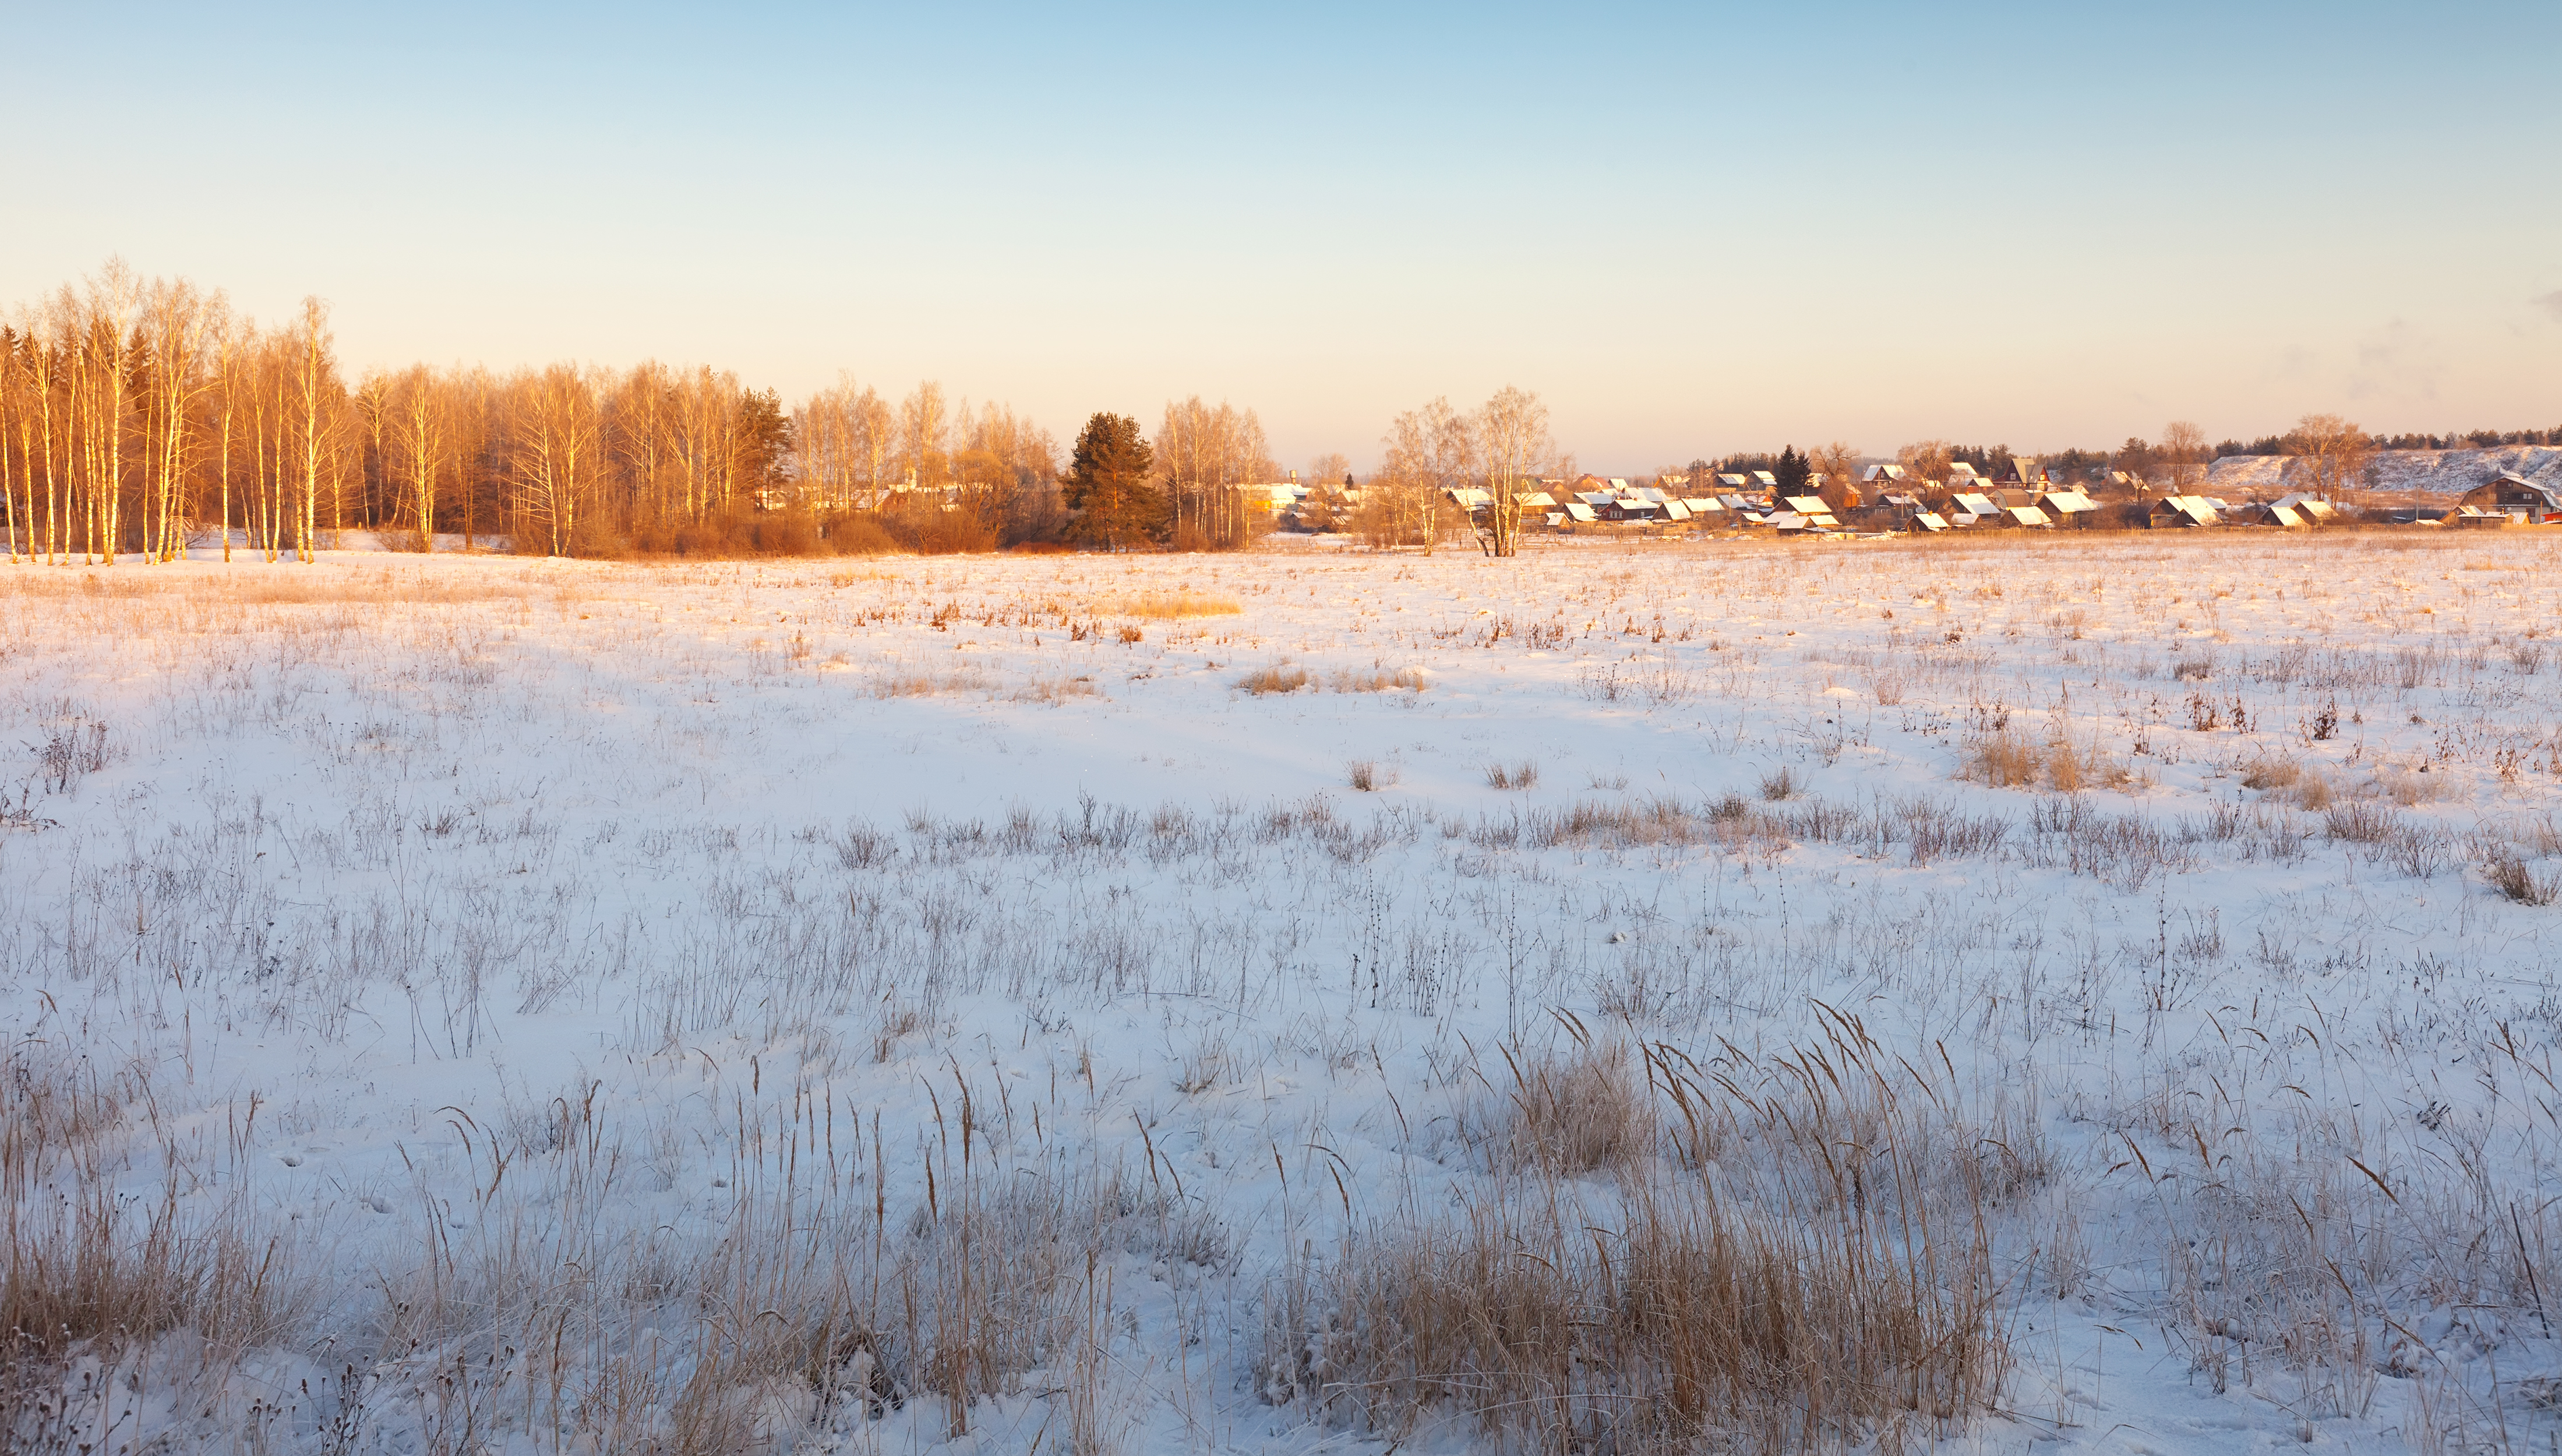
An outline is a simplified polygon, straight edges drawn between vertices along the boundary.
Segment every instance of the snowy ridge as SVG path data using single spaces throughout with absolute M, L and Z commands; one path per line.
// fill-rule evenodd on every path
M 2514 446 L 2494 449 L 2382 451 L 2370 456 L 2376 474 L 2372 489 L 2460 495 L 2509 471 L 2536 483 L 2562 485 L 2562 447 Z M 2220 456 L 2209 465 L 2208 487 L 2219 494 L 2276 495 L 2298 487 L 2287 477 L 2292 457 L 2261 455 Z

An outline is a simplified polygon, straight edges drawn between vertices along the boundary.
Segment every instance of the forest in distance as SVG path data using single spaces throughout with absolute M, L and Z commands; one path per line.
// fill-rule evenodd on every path
M 305 561 L 347 529 L 372 532 L 391 546 L 590 557 L 824 555 L 1059 548 L 1221 550 L 1245 546 L 1268 521 L 1239 488 L 1284 478 L 1255 410 L 1193 397 L 1168 403 L 1152 437 L 1133 416 L 1097 411 L 1065 456 L 1052 431 L 1002 402 L 956 398 L 930 380 L 894 400 L 849 375 L 794 404 L 711 366 L 554 364 L 508 371 L 421 363 L 348 375 L 336 351 L 327 304 L 312 297 L 280 324 L 236 315 L 224 294 L 183 279 L 145 278 L 116 261 L 18 311 L 0 330 L 0 509 L 13 560 L 175 560 L 192 548 Z M 1375 546 L 1427 544 L 1459 521 L 1448 492 L 1578 474 L 1537 394 L 1509 387 L 1473 411 L 1440 399 L 1393 416 L 1379 443 L 1378 464 L 1333 524 Z M 2293 435 L 2209 446 L 2194 426 L 2175 423 L 2157 446 L 2135 437 L 2113 451 L 2068 450 L 2043 456 L 2062 475 L 2111 468 L 2184 480 L 2218 455 L 2288 453 Z M 1838 443 L 1697 459 L 1659 472 L 1774 469 L 1784 485 L 1820 468 L 1839 480 L 1870 455 Z M 2562 442 L 2562 429 L 2383 438 L 2339 421 L 2366 448 Z M 1923 441 L 1885 458 L 1970 462 L 1989 474 L 2011 458 L 2011 449 Z M 1305 466 L 1310 482 L 1354 481 L 1348 456 L 1327 453 Z

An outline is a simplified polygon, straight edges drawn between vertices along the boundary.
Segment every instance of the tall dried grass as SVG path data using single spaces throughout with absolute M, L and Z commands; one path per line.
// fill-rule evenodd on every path
M 1203 594 L 1186 588 L 1172 591 L 1144 592 L 1106 600 L 1096 605 L 1095 615 L 1128 617 L 1152 620 L 1179 620 L 1242 614 L 1242 604 L 1233 598 Z
M 1631 1126 L 1610 1086 L 1611 1052 L 1585 1043 L 1558 1068 L 1514 1064 L 1532 1159 L 1484 1181 L 1445 1215 L 1406 1209 L 1350 1240 L 1330 1261 L 1302 1255 L 1269 1288 L 1261 1388 L 1266 1399 L 1401 1440 L 1438 1415 L 1466 1419 L 1507 1448 L 1556 1453 L 1693 1447 L 1781 1452 L 1925 1438 L 1950 1430 L 1993 1404 L 2011 1364 L 1985 1210 L 2030 1176 L 1983 1153 L 1982 1129 L 1955 1114 L 1952 1090 L 1898 1065 L 1848 1017 L 1835 1017 L 1826 1044 L 1767 1062 L 1755 1088 L 1664 1049 L 1646 1055 L 1650 1083 L 1678 1110 L 1670 1161 L 1631 1156 L 1624 1136 L 1650 1136 L 1651 1116 Z M 1580 1159 L 1621 1165 L 1613 1191 L 1590 1188 L 1564 1175 Z M 1554 1095 L 1578 1106 L 1573 1116 L 1547 1105 Z

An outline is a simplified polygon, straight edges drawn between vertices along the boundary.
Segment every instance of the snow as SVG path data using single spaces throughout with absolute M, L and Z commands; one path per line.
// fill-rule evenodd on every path
M 2359 487 L 2388 491 L 2462 495 L 2504 473 L 2515 473 L 2535 483 L 2562 484 L 2562 449 L 2533 446 L 2512 446 L 2491 449 L 2380 451 L 2369 456 L 2374 473 L 2371 485 L 2364 479 L 2348 482 Z M 2298 485 L 2287 475 L 2291 456 L 2239 455 L 2218 457 L 2208 468 L 2208 488 L 2238 494 L 2274 495 Z
M 1760 1059 L 1822 1039 L 1825 1005 L 1852 1009 L 1887 1049 L 2020 1112 L 2051 1167 L 1992 1216 L 2014 1371 L 1997 1406 L 1926 1432 L 1942 1451 L 2543 1448 L 2561 1357 L 2539 1305 L 2556 1280 L 2553 917 L 2486 882 L 2512 856 L 2530 890 L 2555 871 L 2562 730 L 2546 537 L 2486 536 L 1560 544 L 1509 561 L 1292 546 L 1233 557 L 1029 557 L 649 566 L 346 552 L 315 563 L 16 568 L 0 579 L 0 744 L 28 746 L 0 795 L 0 1006 L 21 1086 L 75 1076 L 123 1089 L 112 1126 L 12 1188 L 25 1228 L 89 1185 L 276 1252 L 288 1316 L 236 1349 L 202 1328 L 66 1352 L 53 1430 L 156 1449 L 369 1450 L 672 1448 L 705 1409 L 774 1450 L 1240 1450 L 1470 1448 L 1477 1428 L 1444 1412 L 1406 1433 L 1344 1429 L 1263 1397 L 1267 1295 L 1288 1267 L 1450 1208 L 1490 1177 L 1462 1129 L 1505 1061 L 1565 1048 L 1558 1011 L 1648 1044 Z M 1063 1274 L 1083 1303 L 971 1407 L 871 1399 L 869 1350 L 833 1350 L 824 1384 L 711 1359 L 797 1317 L 742 1290 L 802 1288 L 770 1265 L 902 1245 L 928 1270 L 964 1267 L 927 1212 L 970 1198 L 1025 1281 L 1060 1220 L 1110 1223 L 1101 1264 Z M 1540 835 L 1545 816 L 1666 806 L 1751 833 Z M 2009 742 L 2050 766 L 2015 788 L 1967 776 L 1969 759 Z M 1488 769 L 1529 764 L 1532 788 L 1492 788 Z M 2297 1282 L 2303 1244 L 2337 1285 Z

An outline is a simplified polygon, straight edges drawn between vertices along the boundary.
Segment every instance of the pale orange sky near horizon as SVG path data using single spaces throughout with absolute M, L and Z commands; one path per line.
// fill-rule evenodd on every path
M 1285 466 L 1337 450 L 1366 466 L 1391 414 L 1443 394 L 1465 407 L 1508 383 L 1540 391 L 1581 464 L 1625 473 L 1735 450 L 1845 440 L 1876 454 L 1926 436 L 2033 451 L 2107 447 L 2181 417 L 2244 440 L 2331 410 L 2386 432 L 2562 427 L 2562 205 L 2543 184 L 2558 128 L 2481 59 L 2556 53 L 2562 8 L 2511 5 L 2419 16 L 2381 7 L 2242 6 L 2080 16 L 2023 8 L 1708 9 L 1305 11 L 1282 22 L 1177 11 L 869 13 L 861 10 L 451 12 L 432 33 L 341 12 L 22 14 L 10 22 L 21 53 L 115 57 L 128 102 L 98 115 L 69 66 L 28 77 L 18 113 L 46 118 L 0 158 L 14 217 L 0 251 L 0 304 L 27 301 L 114 256 L 228 290 L 239 309 L 280 319 L 306 291 L 329 299 L 350 371 L 409 362 L 707 362 L 795 398 L 846 371 L 894 397 L 921 379 L 1029 412 L 1064 440 L 1098 408 L 1155 420 L 1166 400 L 1195 394 L 1257 409 Z

